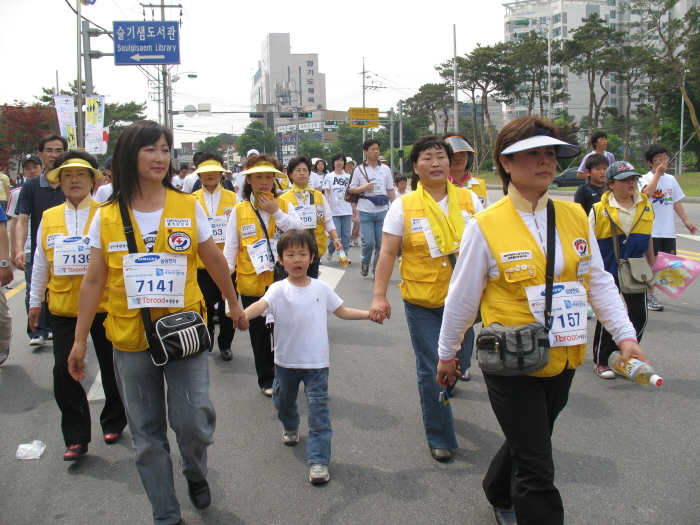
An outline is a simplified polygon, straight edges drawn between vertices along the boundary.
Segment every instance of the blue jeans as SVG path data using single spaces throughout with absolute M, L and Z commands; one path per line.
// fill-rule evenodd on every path
M 454 427 L 451 405 L 445 406 L 440 399 L 441 388 L 436 381 L 438 357 L 438 342 L 444 307 L 434 308 L 427 308 L 404 301 L 407 322 L 416 358 L 417 381 L 426 437 L 430 448 L 440 448 L 457 449 L 458 445 Z M 466 336 L 461 348 L 465 348 Z
M 328 389 L 329 368 L 313 369 L 307 369 L 285 368 L 275 364 L 275 377 L 273 387 L 273 403 L 278 412 L 278 417 L 286 431 L 296 430 L 299 426 L 300 420 L 297 399 L 299 385 L 303 380 L 308 406 L 308 429 L 307 456 L 309 464 L 319 463 L 328 465 L 331 455 L 331 446 L 332 430 L 329 415 L 328 404 L 329 400 Z
M 470 327 L 465 334 L 461 349 L 457 352 L 456 357 L 460 361 L 461 373 L 464 374 L 471 366 L 471 362 L 475 338 L 474 327 Z
M 372 271 L 374 274 L 377 264 L 381 247 L 383 223 L 388 210 L 377 213 L 372 213 L 359 211 L 360 219 L 361 247 L 361 263 L 369 265 L 372 260 L 372 253 L 374 250 L 374 259 L 372 267 Z
M 209 397 L 209 385 L 208 352 L 202 352 L 192 357 L 157 367 L 152 363 L 149 351 L 125 352 L 115 348 L 114 355 L 115 374 L 124 405 L 133 442 L 135 463 L 143 484 L 152 506 L 154 523 L 165 525 L 177 523 L 180 519 L 180 508 L 175 491 L 172 462 L 167 434 L 167 421 L 175 433 L 181 457 L 182 472 L 189 481 L 199 482 L 207 477 L 207 447 L 212 444 L 216 420 L 214 408 Z
M 48 339 L 48 332 L 51 328 L 50 313 L 46 302 L 42 300 L 41 307 L 41 312 L 38 325 L 35 332 L 32 332 L 27 321 L 27 333 L 30 339 L 38 336 L 42 336 L 46 339 Z M 25 303 L 26 311 L 29 312 L 29 301 L 31 289 L 31 282 L 33 265 L 32 262 L 32 254 L 28 251 L 26 254 L 25 271 L 25 280 L 26 286 Z
M 350 243 L 350 239 L 352 227 L 352 215 L 344 215 L 342 216 L 333 216 L 333 220 L 344 251 L 349 255 Z M 335 253 L 335 247 L 331 238 L 328 245 L 328 253 Z

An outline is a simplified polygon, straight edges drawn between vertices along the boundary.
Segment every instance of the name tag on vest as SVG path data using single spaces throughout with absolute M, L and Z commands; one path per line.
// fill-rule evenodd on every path
M 125 242 L 110 242 L 108 246 L 108 252 L 128 251 L 128 247 L 127 242 L 123 241 Z
M 529 250 L 524 250 L 522 251 L 518 251 L 502 253 L 500 255 L 501 263 L 506 263 L 515 261 L 526 260 L 532 260 L 532 252 Z
M 241 230 L 242 239 L 243 238 L 252 237 L 256 236 L 256 226 L 253 224 L 249 224 L 247 225 L 242 225 Z
M 166 228 L 191 228 L 191 219 L 173 218 L 166 218 L 164 222 Z

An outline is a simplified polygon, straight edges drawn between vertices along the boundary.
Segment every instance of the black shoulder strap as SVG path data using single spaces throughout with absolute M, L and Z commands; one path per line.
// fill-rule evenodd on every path
M 122 199 L 118 199 L 119 206 L 128 248 L 130 254 L 139 253 L 134 234 L 134 231 L 130 216 L 126 206 Z M 150 346 L 151 341 L 154 336 L 150 312 L 150 308 L 140 308 L 146 333 L 147 340 Z
M 253 206 L 255 212 L 261 226 L 264 235 L 267 242 L 268 250 L 270 254 L 272 263 L 274 264 L 275 260 L 274 254 L 273 254 L 267 229 L 261 216 L 258 210 Z M 252 202 L 251 205 L 252 207 Z
M 552 306 L 553 283 L 554 275 L 555 252 L 556 248 L 555 242 L 556 226 L 554 205 L 552 200 L 548 198 L 547 209 L 547 250 L 546 257 L 547 261 L 546 266 L 545 306 L 545 331 L 548 333 L 553 321 L 551 314 Z

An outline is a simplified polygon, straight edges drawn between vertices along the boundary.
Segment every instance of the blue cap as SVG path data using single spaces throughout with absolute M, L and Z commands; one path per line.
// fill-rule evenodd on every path
M 110 155 L 105 161 L 104 165 L 105 169 L 111 169 L 112 161 L 112 156 Z

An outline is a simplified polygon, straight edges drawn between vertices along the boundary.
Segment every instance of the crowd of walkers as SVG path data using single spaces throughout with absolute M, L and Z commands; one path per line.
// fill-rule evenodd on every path
M 662 309 L 654 295 L 619 293 L 618 260 L 643 258 L 652 266 L 658 250 L 675 253 L 674 212 L 692 233 L 697 233 L 680 204 L 683 194 L 674 177 L 665 173 L 669 152 L 654 145 L 645 154 L 651 171 L 643 176 L 605 151 L 605 134 L 592 135 L 592 149 L 579 170 L 587 179 L 572 203 L 550 198 L 549 191 L 560 159 L 579 156 L 579 147 L 559 140 L 556 124 L 528 115 L 513 120 L 500 131 L 492 154 L 505 196 L 491 204 L 483 181 L 469 171 L 477 154 L 464 135 L 427 136 L 416 140 L 410 155 L 411 177 L 391 174 L 375 138 L 365 141 L 360 163 L 338 152 L 329 162 L 298 155 L 282 167 L 277 158 L 251 149 L 241 166 L 230 172 L 216 153 L 196 153 L 192 166 L 171 166 L 172 132 L 153 121 L 140 121 L 124 129 L 102 171 L 91 154 L 68 150 L 65 138 L 54 134 L 40 141 L 37 153 L 21 158 L 22 185 L 8 194 L 7 217 L 0 211 L 0 282 L 11 281 L 10 261 L 26 275 L 29 346 L 42 346 L 53 339 L 55 397 L 60 411 L 66 461 L 78 461 L 91 443 L 90 409 L 83 385 L 88 333 L 98 358 L 106 401 L 99 417 L 105 444 L 117 443 L 128 424 L 138 473 L 152 505 L 154 524 L 172 525 L 181 521 L 166 428 L 174 429 L 191 503 L 200 510 L 212 502 L 207 479 L 207 448 L 212 444 L 217 416 L 209 395 L 208 351 L 216 338 L 220 358 L 230 362 L 235 329 L 249 332 L 259 390 L 271 399 L 283 427 L 282 444 L 299 444 L 298 388 L 302 381 L 308 404 L 307 457 L 311 484 L 328 483 L 332 429 L 328 404 L 329 349 L 327 313 L 349 320 L 369 320 L 382 324 L 393 315 L 387 289 L 398 259 L 401 296 L 415 358 L 420 406 L 429 453 L 436 461 L 448 461 L 458 445 L 449 398 L 458 380 L 470 381 L 476 326 L 503 330 L 539 325 L 545 335 L 529 342 L 547 347 L 549 357 L 528 373 L 483 372 L 490 403 L 506 438 L 484 477 L 483 488 L 498 524 L 563 524 L 564 504 L 555 485 L 551 435 L 556 418 L 566 404 L 576 369 L 586 360 L 587 304 L 597 315 L 592 355 L 597 376 L 615 379 L 607 358 L 618 349 L 624 359 L 648 360 L 639 346 L 650 310 Z M 318 276 L 324 255 L 344 252 L 347 264 L 360 239 L 359 272 L 363 278 L 374 277 L 374 297 L 368 311 L 351 308 Z M 203 330 L 190 332 L 205 344 L 179 343 L 196 349 L 159 362 L 153 326 L 175 314 L 198 314 Z M 565 304 L 551 292 L 554 281 L 574 294 L 575 325 L 559 326 L 552 315 Z M 9 314 L 4 294 L 0 294 L 0 364 L 9 356 Z

